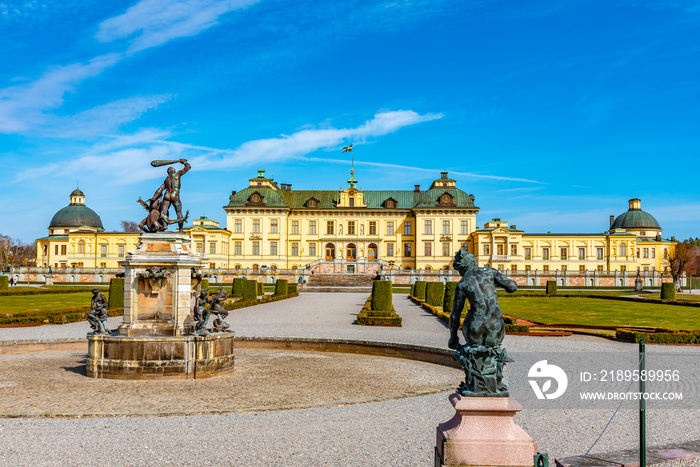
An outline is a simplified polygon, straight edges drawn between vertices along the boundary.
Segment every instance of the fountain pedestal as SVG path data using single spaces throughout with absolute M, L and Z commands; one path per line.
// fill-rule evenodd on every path
M 125 268 L 124 309 L 123 322 L 112 336 L 88 335 L 89 346 L 86 372 L 89 377 L 122 379 L 193 378 L 209 377 L 232 371 L 234 365 L 233 348 L 234 332 L 211 334 L 207 336 L 191 336 L 195 324 L 192 315 L 192 308 L 201 284 L 201 268 L 204 263 L 199 257 L 191 252 L 189 238 L 181 233 L 142 233 L 137 250 L 129 254 L 121 264 Z

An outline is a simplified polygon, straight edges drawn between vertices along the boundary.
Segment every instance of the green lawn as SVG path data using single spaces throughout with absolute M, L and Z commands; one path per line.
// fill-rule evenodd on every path
M 696 295 L 682 294 L 677 292 L 674 299 L 679 300 L 700 301 L 700 295 Z M 658 294 L 653 294 L 645 295 L 645 297 L 654 298 L 660 299 L 660 294 L 656 293 Z
M 58 294 L 30 295 L 14 296 L 0 296 L 0 313 L 5 314 L 12 314 L 20 312 L 41 312 L 64 309 L 75 308 L 89 308 L 92 295 L 92 292 L 85 292 Z
M 625 326 L 629 324 L 633 326 L 663 327 L 677 329 L 700 329 L 700 309 L 693 307 L 642 303 L 588 298 L 504 297 L 499 300 L 502 311 L 507 314 L 540 323 L 551 324 L 563 323 L 568 324 L 611 326 Z

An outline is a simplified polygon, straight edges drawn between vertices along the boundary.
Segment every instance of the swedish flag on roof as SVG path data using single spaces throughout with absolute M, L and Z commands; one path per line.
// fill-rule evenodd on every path
M 344 147 L 342 150 L 343 153 L 347 152 L 351 152 L 352 150 L 352 145 L 353 147 L 352 143 L 351 145 Z

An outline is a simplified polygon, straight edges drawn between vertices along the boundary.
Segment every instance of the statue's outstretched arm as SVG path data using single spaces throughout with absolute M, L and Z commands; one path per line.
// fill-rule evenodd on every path
M 517 289 L 517 284 L 515 281 L 508 278 L 499 272 L 495 272 L 494 281 L 496 285 L 500 286 L 505 289 L 509 293 L 514 293 Z
M 186 173 L 191 169 L 191 165 L 188 163 L 186 159 L 180 159 L 180 162 L 184 164 L 184 168 L 179 171 L 178 170 L 178 175 L 180 175 L 180 176 Z

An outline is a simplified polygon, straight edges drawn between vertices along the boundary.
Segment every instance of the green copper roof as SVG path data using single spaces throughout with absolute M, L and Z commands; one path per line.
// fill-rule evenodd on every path
M 84 196 L 84 193 L 78 188 L 77 188 L 72 192 L 71 192 L 70 196 Z
M 641 210 L 630 209 L 616 218 L 610 230 L 617 229 L 661 229 L 661 228 L 657 220 L 650 214 Z
M 48 228 L 63 227 L 76 227 L 87 226 L 99 229 L 104 230 L 100 217 L 100 216 L 91 209 L 83 205 L 69 205 L 59 210 L 53 217 Z
M 335 209 L 340 197 L 340 190 L 295 190 L 291 191 L 277 190 L 267 187 L 248 187 L 230 197 L 230 203 L 224 208 L 243 207 L 249 205 L 249 198 L 256 192 L 263 198 L 262 202 L 264 207 L 277 207 L 297 209 L 306 208 L 309 200 L 313 198 L 318 202 L 317 209 Z M 430 190 L 418 192 L 410 190 L 396 190 L 362 191 L 367 209 L 384 209 L 384 202 L 391 198 L 397 202 L 397 209 L 433 208 L 437 207 L 441 196 L 447 192 L 453 199 L 454 208 L 469 208 L 478 209 L 474 204 L 474 197 L 455 187 L 438 187 Z

